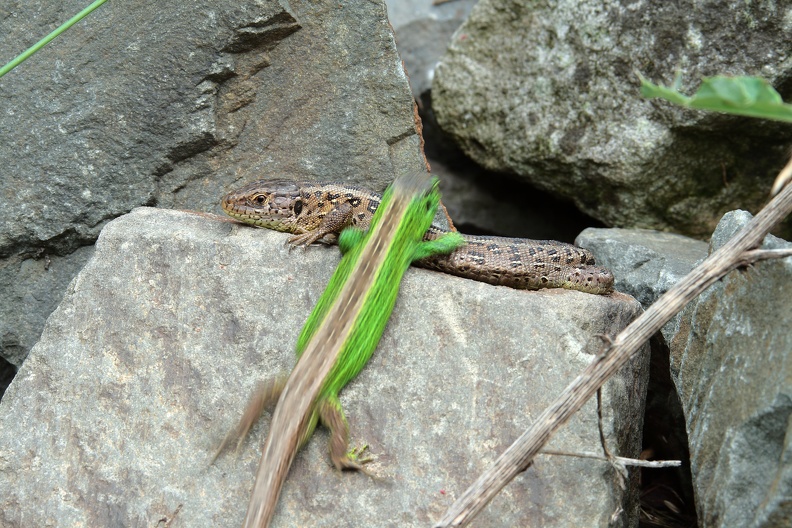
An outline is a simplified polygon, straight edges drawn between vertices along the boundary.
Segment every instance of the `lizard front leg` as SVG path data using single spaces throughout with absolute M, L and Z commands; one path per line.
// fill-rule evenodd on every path
M 327 236 L 333 239 L 345 228 L 351 225 L 354 217 L 353 208 L 350 204 L 345 202 L 337 205 L 323 217 L 317 227 L 304 233 L 293 236 L 287 242 L 292 246 L 299 246 L 306 247 Z
M 371 458 L 359 458 L 359 454 L 363 449 L 349 449 L 349 427 L 337 396 L 331 395 L 323 398 L 318 404 L 318 413 L 322 424 L 329 429 L 330 433 L 329 447 L 331 459 L 336 469 L 341 470 L 347 469 L 352 470 L 365 471 L 363 465 L 371 461 Z

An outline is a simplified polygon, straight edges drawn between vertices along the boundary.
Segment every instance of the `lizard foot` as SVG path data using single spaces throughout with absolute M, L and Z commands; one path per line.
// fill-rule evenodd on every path
M 288 239 L 287 244 L 292 248 L 297 247 L 301 247 L 304 249 L 315 242 L 324 235 L 316 231 L 311 231 L 311 232 L 295 235 Z
M 370 474 L 363 466 L 375 460 L 371 457 L 362 457 L 363 453 L 368 450 L 368 445 L 366 444 L 362 446 L 350 449 L 346 454 L 341 457 L 332 457 L 334 466 L 341 471 L 348 470 L 360 471 L 366 474 Z

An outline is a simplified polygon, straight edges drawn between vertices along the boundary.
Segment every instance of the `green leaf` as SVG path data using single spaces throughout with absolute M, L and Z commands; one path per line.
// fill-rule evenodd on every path
M 638 73 L 641 83 L 641 94 L 648 98 L 662 98 L 684 107 L 707 110 L 739 115 L 792 122 L 792 105 L 785 104 L 776 90 L 764 79 L 746 76 L 736 77 L 718 76 L 704 79 L 700 88 L 692 97 L 687 97 L 675 89 L 653 84 Z

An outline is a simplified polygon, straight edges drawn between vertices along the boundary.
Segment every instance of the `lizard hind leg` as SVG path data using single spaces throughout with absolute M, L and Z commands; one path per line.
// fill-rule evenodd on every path
M 354 470 L 366 472 L 363 465 L 371 461 L 371 458 L 360 458 L 360 454 L 365 450 L 365 446 L 359 449 L 349 449 L 349 427 L 338 399 L 336 395 L 330 395 L 322 398 L 318 404 L 318 413 L 322 424 L 330 430 L 329 450 L 332 462 L 338 471 L 347 470 Z

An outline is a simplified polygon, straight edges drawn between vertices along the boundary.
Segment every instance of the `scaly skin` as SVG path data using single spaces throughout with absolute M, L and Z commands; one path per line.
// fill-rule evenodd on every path
M 348 426 L 338 399 L 338 392 L 359 373 L 374 351 L 394 306 L 402 276 L 413 260 L 442 252 L 448 253 L 464 242 L 458 234 L 452 233 L 432 241 L 423 241 L 423 235 L 430 225 L 439 201 L 436 182 L 429 189 L 423 177 L 399 178 L 386 193 L 367 233 L 354 229 L 343 231 L 339 241 L 344 256 L 304 327 L 297 344 L 298 361 L 285 384 L 281 381 L 257 392 L 246 412 L 240 431 L 244 431 L 265 404 L 280 394 L 260 463 L 244 526 L 259 528 L 269 526 L 282 486 L 298 448 L 310 436 L 318 421 L 328 427 L 331 433 L 330 447 L 333 463 L 339 469 L 362 469 L 361 461 L 357 460 L 355 451 L 348 451 Z
M 502 285 L 520 289 L 564 288 L 596 294 L 607 294 L 613 290 L 613 275 L 608 269 L 594 266 L 594 256 L 588 251 L 570 244 L 555 241 L 463 235 L 466 244 L 447 255 L 437 255 L 417 261 L 415 265 L 495 285 Z M 257 226 L 296 234 L 288 240 L 293 245 L 305 246 L 318 241 L 333 243 L 342 229 L 351 226 L 366 230 L 381 201 L 380 195 L 358 187 L 337 183 L 294 182 L 287 180 L 261 180 L 249 184 L 225 196 L 222 200 L 222 207 L 227 214 L 240 221 Z M 425 234 L 425 240 L 434 240 L 448 232 L 432 224 Z

